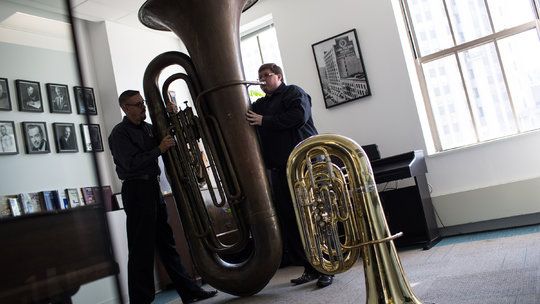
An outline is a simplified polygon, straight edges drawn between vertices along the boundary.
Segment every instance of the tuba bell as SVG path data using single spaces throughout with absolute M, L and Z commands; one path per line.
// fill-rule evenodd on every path
M 383 211 L 370 163 L 363 149 L 354 141 L 343 136 L 326 134 L 312 136 L 296 146 L 289 157 L 287 167 L 287 176 L 302 241 L 308 261 L 319 271 L 328 274 L 334 274 L 346 271 L 351 268 L 360 256 L 363 260 L 366 288 L 366 304 L 382 304 L 421 303 L 414 294 L 406 278 L 393 241 L 403 233 L 391 235 Z
M 175 51 L 163 53 L 150 62 L 144 74 L 143 86 L 151 119 L 158 140 L 171 133 L 178 144 L 164 155 L 164 163 L 196 269 L 205 282 L 222 291 L 239 296 L 248 296 L 256 293 L 266 286 L 279 267 L 282 251 L 281 237 L 255 131 L 244 121 L 249 102 L 246 85 L 260 83 L 245 81 L 240 58 L 239 25 L 241 11 L 257 2 L 252 0 L 149 0 L 143 4 L 139 12 L 139 19 L 145 25 L 156 30 L 170 30 L 180 37 L 191 56 Z M 185 82 L 193 99 L 193 107 L 187 107 L 175 115 L 166 111 L 165 102 L 170 99 L 167 88 L 176 80 Z M 171 66 L 180 66 L 185 72 L 176 73 L 165 80 L 162 89 L 158 83 L 162 71 Z M 229 226 L 222 227 L 225 220 Z

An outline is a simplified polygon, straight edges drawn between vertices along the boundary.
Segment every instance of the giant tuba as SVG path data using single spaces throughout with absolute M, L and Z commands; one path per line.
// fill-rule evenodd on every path
M 280 265 L 282 246 L 278 223 L 270 198 L 270 192 L 255 131 L 244 119 L 249 103 L 246 85 L 259 83 L 245 81 L 241 64 L 239 38 L 239 24 L 241 11 L 257 2 L 252 0 L 148 0 L 139 11 L 139 20 L 148 27 L 159 30 L 170 30 L 180 37 L 191 56 L 178 52 L 163 53 L 150 62 L 144 75 L 143 86 L 151 119 L 158 139 L 172 133 L 178 145 L 164 155 L 164 163 L 194 262 L 203 280 L 216 288 L 228 293 L 241 296 L 253 295 L 265 287 Z M 165 102 L 171 97 L 167 94 L 169 85 L 176 80 L 186 82 L 194 101 L 193 107 L 188 107 L 176 114 L 169 114 L 165 108 Z M 159 88 L 159 77 L 163 70 L 171 66 L 180 66 L 186 71 L 173 74 Z M 216 215 L 216 211 L 234 223 L 224 229 L 219 225 L 225 220 Z M 206 189 L 201 190 L 201 183 L 206 185 Z
M 288 181 L 303 244 L 308 260 L 318 271 L 328 274 L 340 273 L 350 269 L 359 257 L 363 259 L 366 287 L 366 304 L 382 304 L 421 303 L 414 294 L 405 276 L 393 242 L 401 233 L 394 235 L 390 234 L 379 197 L 370 163 L 364 151 L 357 143 L 346 137 L 328 134 L 313 136 L 303 141 L 295 147 L 288 160 L 287 171 Z

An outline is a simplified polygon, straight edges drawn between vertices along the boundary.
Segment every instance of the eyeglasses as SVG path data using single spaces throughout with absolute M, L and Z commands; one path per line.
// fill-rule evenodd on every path
M 126 103 L 123 105 L 127 106 L 131 106 L 140 108 L 144 108 L 145 106 L 145 102 L 144 100 L 133 104 Z
M 275 73 L 267 73 L 269 74 L 259 75 L 259 76 L 258 80 L 260 81 L 264 81 L 266 79 L 271 76 L 276 75 Z

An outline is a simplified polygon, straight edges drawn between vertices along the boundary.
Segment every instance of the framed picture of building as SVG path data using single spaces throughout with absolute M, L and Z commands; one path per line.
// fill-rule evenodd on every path
M 325 102 L 325 107 L 329 108 L 365 97 L 371 95 L 371 93 L 355 29 L 345 32 L 316 43 L 312 45 L 313 52 Z

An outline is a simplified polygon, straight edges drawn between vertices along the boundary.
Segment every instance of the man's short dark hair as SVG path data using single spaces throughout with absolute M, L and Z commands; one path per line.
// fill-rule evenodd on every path
M 41 137 L 44 139 L 44 134 L 43 130 L 40 125 L 32 124 L 30 125 L 28 125 L 27 130 L 27 134 L 30 129 L 38 129 L 38 131 Z
M 119 97 L 119 105 L 121 106 L 130 98 L 138 94 L 140 94 L 140 92 L 135 90 L 125 90 Z
M 282 75 L 283 77 L 283 73 L 281 67 L 280 67 L 274 63 L 267 63 L 262 65 L 261 65 L 258 71 L 259 73 L 267 69 L 271 70 L 274 74 Z

